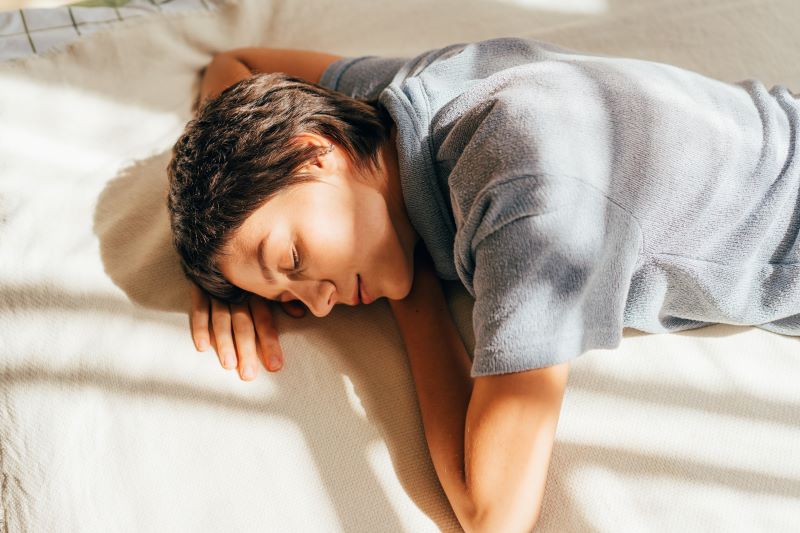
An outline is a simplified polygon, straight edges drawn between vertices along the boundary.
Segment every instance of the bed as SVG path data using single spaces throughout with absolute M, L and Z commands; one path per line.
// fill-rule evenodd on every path
M 170 243 L 164 196 L 170 148 L 191 116 L 202 68 L 214 52 L 247 45 L 316 49 L 344 55 L 414 55 L 429 48 L 504 35 L 533 37 L 581 50 L 668 62 L 728 81 L 752 78 L 800 92 L 800 4 L 794 0 L 474 0 L 369 2 L 222 0 L 218 7 L 132 18 L 49 49 L 0 61 L 0 532 L 460 531 L 428 454 L 413 384 L 400 336 L 385 299 L 360 307 L 337 306 L 326 319 L 275 314 L 286 359 L 283 370 L 246 382 L 221 368 L 213 352 L 197 353 L 189 336 L 189 288 Z M 752 327 L 717 325 L 679 333 L 652 335 L 627 328 L 618 349 L 589 351 L 573 361 L 560 417 L 538 532 L 798 531 L 800 521 L 800 340 Z M 471 353 L 471 298 L 457 282 L 444 284 L 452 314 Z

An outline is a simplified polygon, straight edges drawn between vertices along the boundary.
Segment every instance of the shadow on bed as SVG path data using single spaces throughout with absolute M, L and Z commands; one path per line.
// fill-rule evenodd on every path
M 178 401 L 251 416 L 251 423 L 258 424 L 261 417 L 266 425 L 277 416 L 292 422 L 302 434 L 345 530 L 367 530 L 374 522 L 369 517 L 360 522 L 366 508 L 387 517 L 397 516 L 368 460 L 372 444 L 385 440 L 398 478 L 409 495 L 442 531 L 457 531 L 458 525 L 434 476 L 420 475 L 419 461 L 425 461 L 433 473 L 414 397 L 406 394 L 413 385 L 404 352 L 392 348 L 403 344 L 386 301 L 379 301 L 369 307 L 336 306 L 325 321 L 309 314 L 300 319 L 288 317 L 274 304 L 273 311 L 286 357 L 285 369 L 267 379 L 261 375 L 250 387 L 270 386 L 278 391 L 261 400 L 213 390 L 177 380 L 134 379 L 113 373 L 86 371 L 58 375 L 47 370 L 25 371 L 3 379 L 46 381 L 77 389 L 91 387 L 136 398 L 160 398 L 170 405 Z M 189 286 L 172 246 L 166 201 L 166 165 L 171 154 L 167 151 L 128 166 L 106 184 L 98 199 L 93 222 L 105 271 L 133 302 L 145 308 L 185 315 L 184 335 L 192 357 L 205 358 L 218 366 L 220 380 L 228 380 L 212 349 L 197 354 L 193 349 L 188 322 Z M 401 519 L 385 525 L 391 531 L 403 530 Z M 398 410 L 417 413 L 415 418 L 399 414 Z M 354 389 L 356 406 L 348 391 L 349 385 Z M 196 362 L 186 361 L 188 375 Z M 326 364 L 334 366 L 333 373 L 321 368 Z M 391 359 L 375 357 L 392 351 Z M 340 380 L 325 379 L 331 375 L 341 376 Z M 365 339 L 364 331 L 376 333 Z

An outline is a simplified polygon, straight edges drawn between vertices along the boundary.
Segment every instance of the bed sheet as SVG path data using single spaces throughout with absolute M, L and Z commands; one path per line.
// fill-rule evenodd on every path
M 664 61 L 730 81 L 750 78 L 800 89 L 800 4 L 794 0 L 502 0 L 376 3 L 367 0 L 227 1 L 217 10 L 132 19 L 36 55 L 0 62 L 0 532 L 459 531 L 430 460 L 402 342 L 384 299 L 367 306 L 335 308 L 327 318 L 275 316 L 286 358 L 283 371 L 246 382 L 221 368 L 212 352 L 196 353 L 188 331 L 188 286 L 169 242 L 165 169 L 171 148 L 190 116 L 201 70 L 214 52 L 245 45 L 326 50 L 343 55 L 414 55 L 428 48 L 504 35 L 534 37 L 581 50 Z M 574 360 L 562 408 L 538 532 L 797 531 L 800 515 L 800 340 L 749 327 L 717 325 L 681 333 L 650 335 L 627 329 L 619 349 L 591 351 Z M 462 286 L 450 281 L 445 287 L 452 312 L 470 353 L 474 344 L 470 316 L 472 302 Z

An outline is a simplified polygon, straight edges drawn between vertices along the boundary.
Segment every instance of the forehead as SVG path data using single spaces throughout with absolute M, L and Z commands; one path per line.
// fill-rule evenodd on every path
M 239 254 L 251 252 L 255 252 L 257 246 L 263 237 L 286 216 L 287 211 L 283 205 L 283 199 L 275 196 L 260 206 L 248 216 L 242 224 L 233 234 L 231 240 L 231 248 L 234 253 Z
M 232 234 L 225 248 L 229 256 L 234 256 L 233 263 L 255 261 L 259 243 L 270 234 L 269 244 L 263 251 L 271 255 L 274 247 L 282 241 L 282 236 L 303 226 L 318 214 L 323 205 L 329 210 L 335 192 L 328 187 L 320 192 L 320 186 L 326 181 L 322 179 L 293 185 L 272 197 L 254 210 Z

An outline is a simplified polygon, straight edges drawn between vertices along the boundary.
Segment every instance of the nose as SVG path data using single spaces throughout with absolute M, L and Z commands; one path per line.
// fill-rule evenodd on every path
M 335 303 L 335 299 L 334 295 L 335 289 L 331 283 L 321 282 L 312 282 L 302 287 L 298 287 L 293 291 L 312 313 L 315 316 L 321 318 L 327 316 Z

